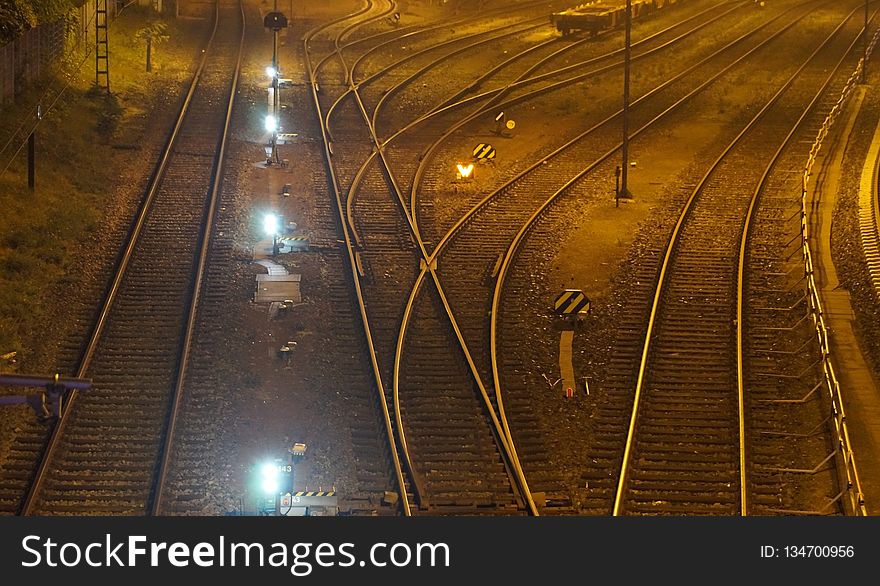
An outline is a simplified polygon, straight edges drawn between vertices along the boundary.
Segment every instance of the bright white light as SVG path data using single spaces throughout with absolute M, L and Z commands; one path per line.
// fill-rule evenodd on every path
M 268 132 L 275 132 L 277 129 L 277 121 L 274 116 L 268 115 L 265 120 L 265 127 Z
M 266 75 L 270 78 L 274 78 L 277 74 L 278 73 L 276 69 L 275 68 L 271 66 L 267 66 L 265 72 L 266 70 Z
M 468 178 L 471 174 L 473 172 L 474 166 L 473 164 L 464 165 L 460 164 L 457 164 L 458 173 L 460 178 Z
M 265 493 L 270 494 L 277 494 L 280 490 L 280 482 L 276 479 L 267 479 L 269 478 L 263 480 L 262 484 L 262 488 Z
M 280 473 L 277 465 L 270 462 L 265 462 L 260 468 L 260 474 L 262 479 L 261 486 L 264 491 L 268 494 L 276 494 L 280 489 L 280 483 L 279 479 Z
M 264 219 L 264 226 L 265 232 L 269 235 L 274 235 L 278 234 L 279 224 L 279 220 L 277 216 L 273 214 L 267 214 Z M 267 467 L 274 466 L 270 464 L 266 464 L 263 468 L 263 475 L 266 476 Z M 275 476 L 277 476 L 277 468 L 273 467 L 275 471 Z

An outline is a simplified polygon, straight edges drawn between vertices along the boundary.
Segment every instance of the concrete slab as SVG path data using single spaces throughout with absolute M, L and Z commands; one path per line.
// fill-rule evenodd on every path
M 576 385 L 572 358 L 573 330 L 565 330 L 560 333 L 559 356 L 560 373 L 562 378 L 563 386 L 563 392 L 566 393 L 570 388 L 572 393 L 576 390 Z
M 300 274 L 293 275 L 257 275 L 256 280 L 256 289 L 254 299 L 255 303 L 261 303 L 278 302 L 287 300 L 291 300 L 296 303 L 301 302 L 300 281 Z

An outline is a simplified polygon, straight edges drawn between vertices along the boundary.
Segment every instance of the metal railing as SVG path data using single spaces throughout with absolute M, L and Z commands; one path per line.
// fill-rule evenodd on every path
M 860 484 L 855 458 L 848 431 L 840 385 L 835 373 L 832 360 L 828 330 L 825 323 L 823 310 L 819 289 L 816 283 L 810 244 L 809 223 L 807 200 L 809 180 L 819 152 L 832 127 L 847 104 L 860 80 L 865 61 L 871 54 L 880 36 L 880 30 L 877 30 L 867 49 L 865 58 L 861 59 L 846 83 L 839 98 L 826 117 L 814 141 L 803 171 L 801 201 L 801 229 L 802 249 L 809 301 L 809 312 L 815 328 L 820 351 L 824 381 L 832 403 L 834 425 L 838 443 L 837 449 L 842 458 L 840 465 L 846 479 L 847 512 L 854 515 L 867 516 L 864 497 Z

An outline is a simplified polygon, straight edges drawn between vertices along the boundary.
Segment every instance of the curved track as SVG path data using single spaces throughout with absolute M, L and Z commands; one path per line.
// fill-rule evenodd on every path
M 742 313 L 744 266 L 751 220 L 781 152 L 788 147 L 809 111 L 825 90 L 860 37 L 845 31 L 845 20 L 789 79 L 730 144 L 694 189 L 674 230 L 660 271 L 640 366 L 631 421 L 614 508 L 615 514 L 749 514 L 752 491 L 763 488 L 748 476 L 749 451 L 760 451 L 760 437 L 753 433 L 746 412 L 746 387 Z M 785 413 L 775 413 L 776 419 L 756 414 L 766 428 L 781 423 Z M 834 64 L 830 76 L 825 76 L 830 63 Z M 752 403 L 752 412 L 759 412 L 758 403 Z
M 366 308 L 362 306 L 362 318 L 370 340 L 375 376 L 382 390 L 388 366 L 379 358 L 394 350 L 394 391 L 389 400 L 387 390 L 380 391 L 389 437 L 403 465 L 398 480 L 422 507 L 438 511 L 521 509 L 525 504 L 505 486 L 515 485 L 528 501 L 532 500 L 513 448 L 509 428 L 500 421 L 505 415 L 498 390 L 483 384 L 486 357 L 472 358 L 466 339 L 475 328 L 481 329 L 479 316 L 469 316 L 468 336 L 459 327 L 437 275 L 437 260 L 445 238 L 430 255 L 415 225 L 416 205 L 410 214 L 392 167 L 392 155 L 385 152 L 389 141 L 381 141 L 376 134 L 380 108 L 391 91 L 386 89 L 369 115 L 366 80 L 354 83 L 354 72 L 346 67 L 347 89 L 335 99 L 323 99 L 336 116 L 338 128 L 362 128 L 360 137 L 345 141 L 349 151 L 342 155 L 327 130 L 326 156 L 331 163 L 337 202 L 343 215 L 340 183 L 353 182 L 346 199 L 349 211 L 345 219 L 350 227 L 354 225 L 352 207 L 357 211 L 360 237 L 357 251 L 350 247 L 356 238 L 346 232 L 352 269 L 361 302 L 368 307 L 375 326 L 371 331 Z M 463 298 L 480 288 L 459 283 L 471 283 L 496 260 L 490 257 L 487 262 L 459 264 L 466 274 L 452 285 L 460 286 Z M 420 275 L 407 301 L 393 295 L 420 262 Z M 336 171 L 350 168 L 341 157 L 366 160 L 357 173 L 336 177 Z M 418 299 L 418 293 L 427 275 L 436 285 L 433 299 Z M 485 417 L 495 422 L 493 434 L 480 439 L 478 422 Z M 538 441 L 527 450 L 536 462 L 549 462 Z M 458 342 L 466 360 L 448 361 L 448 347 Z M 659 117 L 666 113 L 661 100 L 656 100 L 654 113 L 646 109 L 646 118 Z M 388 346 L 394 323 L 401 323 L 394 348 Z M 492 248 L 479 245 L 464 247 L 484 255 Z M 541 203 L 523 204 L 524 219 Z M 552 470 L 548 469 L 543 483 L 553 491 Z M 420 467 L 431 471 L 424 481 L 415 469 Z M 470 472 L 462 472 L 460 461 L 468 460 Z M 314 99 L 320 113 L 322 99 L 316 90 Z M 430 484 L 432 496 L 424 495 L 423 483 Z M 334 124 L 329 115 L 321 115 L 327 126 Z M 414 316 L 412 328 L 416 335 L 407 331 L 410 316 Z M 377 169 L 368 166 L 376 158 L 381 164 Z M 489 473 L 492 462 L 504 465 Z M 474 234 L 490 235 L 491 231 L 472 230 Z M 524 221 L 511 218 L 516 229 Z M 365 292 L 361 288 L 361 278 L 369 284 Z M 417 78 L 421 71 L 407 77 L 407 82 Z M 329 82 L 323 81 L 319 87 L 325 92 Z M 407 371 L 401 375 L 400 364 L 406 364 Z M 382 275 L 376 275 L 376 265 L 381 265 Z M 393 197 L 383 196 L 390 186 Z M 493 246 L 504 245 L 504 237 Z M 472 379 L 463 387 L 460 380 Z M 316 72 L 312 80 L 318 89 Z M 533 502 L 527 508 L 536 513 Z M 465 446 L 464 453 L 455 446 Z M 462 220 L 453 232 L 466 222 Z

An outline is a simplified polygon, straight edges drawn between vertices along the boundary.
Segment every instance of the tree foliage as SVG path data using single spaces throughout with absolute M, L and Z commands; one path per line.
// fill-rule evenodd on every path
M 65 16 L 74 8 L 82 4 L 84 0 L 0 0 L 0 45 L 13 40 L 25 31 L 40 24 L 53 22 Z
M 17 36 L 26 30 L 36 25 L 37 21 L 32 4 L 29 0 L 2 0 L 0 3 L 0 43 L 4 44 Z
M 73 8 L 83 3 L 82 1 L 70 0 L 30 0 L 39 24 L 51 22 L 63 17 Z
M 152 19 L 146 26 L 139 29 L 135 35 L 135 39 L 146 41 L 146 71 L 152 71 L 152 66 L 151 55 L 153 46 L 167 41 L 169 37 L 166 33 L 167 29 L 166 23 Z
M 137 30 L 134 37 L 139 40 L 145 40 L 149 39 L 154 44 L 156 44 L 167 41 L 169 37 L 166 33 L 167 29 L 167 24 L 163 22 L 154 20 L 149 22 L 147 25 Z

